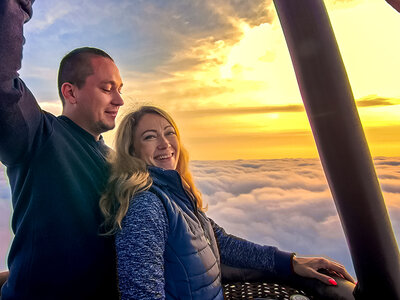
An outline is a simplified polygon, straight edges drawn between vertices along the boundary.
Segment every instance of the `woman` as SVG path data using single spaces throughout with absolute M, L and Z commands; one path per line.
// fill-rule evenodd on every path
M 327 284 L 336 285 L 335 279 L 315 271 L 321 268 L 328 269 L 353 282 L 355 282 L 341 265 L 322 258 L 307 258 L 297 257 L 292 253 L 283 252 L 274 247 L 262 246 L 229 235 L 204 213 L 205 209 L 201 196 L 194 183 L 188 167 L 188 155 L 181 143 L 178 129 L 172 118 L 163 110 L 150 106 L 144 106 L 123 118 L 116 135 L 116 152 L 111 155 L 110 160 L 112 168 L 108 188 L 100 203 L 110 233 L 116 232 L 116 246 L 118 265 L 119 285 L 122 299 L 223 299 L 221 283 L 221 263 L 232 267 L 262 270 L 267 274 L 283 278 L 293 273 L 319 279 Z

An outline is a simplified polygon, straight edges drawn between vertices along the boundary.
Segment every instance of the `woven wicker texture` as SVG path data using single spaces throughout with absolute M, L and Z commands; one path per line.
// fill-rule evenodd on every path
M 250 283 L 246 282 L 239 282 L 235 283 L 223 284 L 224 296 L 224 300 L 237 299 L 265 299 L 296 300 L 302 300 L 313 299 L 313 297 L 305 294 L 303 291 L 279 284 L 260 282 L 254 282 Z

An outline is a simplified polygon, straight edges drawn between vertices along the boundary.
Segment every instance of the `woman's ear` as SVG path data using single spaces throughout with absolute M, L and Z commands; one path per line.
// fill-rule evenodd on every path
M 134 145 L 132 143 L 129 147 L 129 154 L 134 157 L 135 155 Z
M 64 98 L 66 103 L 72 104 L 76 104 L 77 100 L 76 99 L 76 86 L 68 82 L 66 82 L 62 84 L 61 88 L 61 92 Z

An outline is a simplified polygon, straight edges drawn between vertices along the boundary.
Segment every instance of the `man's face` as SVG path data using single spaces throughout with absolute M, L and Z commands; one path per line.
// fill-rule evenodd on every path
M 124 104 L 120 94 L 122 86 L 122 81 L 118 69 L 112 60 L 99 56 L 93 56 L 91 60 L 93 70 L 93 74 L 87 77 L 84 86 L 80 89 L 76 89 L 76 95 L 75 122 L 94 136 L 97 137 L 103 132 L 113 129 L 115 126 L 115 120 L 120 106 Z

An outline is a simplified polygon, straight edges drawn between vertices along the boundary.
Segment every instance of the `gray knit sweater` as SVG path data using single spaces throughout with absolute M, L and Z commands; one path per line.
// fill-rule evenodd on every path
M 167 214 L 161 200 L 154 194 L 150 192 L 144 192 L 135 196 L 131 201 L 129 209 L 122 223 L 122 230 L 116 234 L 116 247 L 118 262 L 119 287 L 122 300 L 129 299 L 165 299 L 164 286 L 165 282 L 164 273 L 164 252 L 169 230 Z M 274 247 L 258 245 L 228 234 L 210 218 L 219 247 L 221 258 L 221 263 L 235 267 L 248 268 L 269 271 L 274 274 L 290 273 L 290 259 L 291 253 L 283 252 Z

